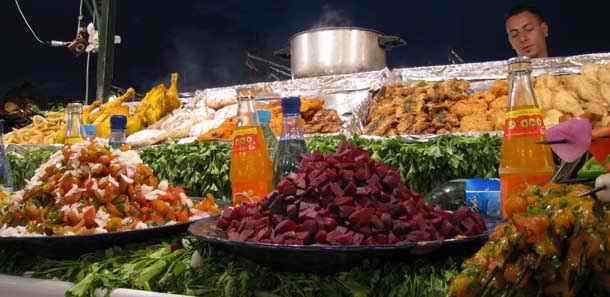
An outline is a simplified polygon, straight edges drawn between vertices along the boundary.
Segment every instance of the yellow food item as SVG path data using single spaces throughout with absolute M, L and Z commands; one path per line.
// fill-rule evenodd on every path
M 561 117 L 562 119 L 563 114 L 562 112 L 555 109 L 551 109 L 546 111 L 544 117 L 544 121 L 545 127 L 551 127 L 555 125 L 559 124 Z
M 62 143 L 56 140 L 62 140 L 65 133 L 65 112 L 48 112 L 46 117 L 44 117 L 37 115 L 32 118 L 32 124 L 29 125 L 20 129 L 15 130 L 4 135 L 3 138 L 4 143 L 9 144 L 47 144 Z
M 574 93 L 567 90 L 561 90 L 556 93 L 554 97 L 553 108 L 560 111 L 565 113 L 569 113 L 575 116 L 578 116 L 584 113 L 584 111 Z
M 218 139 L 231 140 L 234 131 L 237 127 L 238 121 L 237 117 L 227 118 L 219 127 L 210 130 L 203 134 L 198 137 L 199 140 L 213 140 Z
M 85 107 L 83 111 L 83 122 L 86 124 L 96 124 L 96 133 L 98 137 L 107 138 L 110 134 L 110 119 L 112 115 L 123 115 L 127 117 L 127 135 L 133 134 L 158 121 L 167 114 L 180 107 L 180 101 L 178 97 L 178 86 L 177 88 L 178 76 L 177 72 L 171 75 L 171 83 L 169 88 L 166 88 L 164 84 L 159 84 L 148 91 L 142 101 L 136 106 L 135 111 L 131 112 L 129 108 L 125 103 L 135 97 L 135 90 L 131 87 L 122 95 L 114 100 L 103 104 L 99 101 L 95 101 L 90 105 Z
M 137 107 L 135 113 L 140 115 L 144 121 L 144 124 L 147 126 L 156 122 L 161 118 L 165 111 L 165 99 L 166 87 L 162 84 L 161 84 L 154 87 L 146 94 L 144 98 Z
M 144 121 L 139 114 L 137 114 L 127 118 L 127 126 L 126 124 L 127 134 L 129 135 L 133 134 L 143 129 L 144 127 Z
M 170 86 L 166 92 L 165 96 L 166 98 L 165 109 L 165 113 L 168 113 L 180 107 L 181 103 L 178 97 L 177 83 L 178 79 L 178 74 L 176 73 L 172 73 L 171 76 L 171 81 Z

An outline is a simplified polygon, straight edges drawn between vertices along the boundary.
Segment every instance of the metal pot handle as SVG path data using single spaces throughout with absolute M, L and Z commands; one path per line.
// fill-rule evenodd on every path
M 289 60 L 291 56 L 290 50 L 291 49 L 287 47 L 285 48 L 284 48 L 277 50 L 273 52 L 273 55 L 279 57 Z
M 391 50 L 392 48 L 406 45 L 406 41 L 405 41 L 401 38 L 397 36 L 393 36 L 381 35 L 382 36 L 378 36 L 378 42 L 380 47 L 386 50 Z

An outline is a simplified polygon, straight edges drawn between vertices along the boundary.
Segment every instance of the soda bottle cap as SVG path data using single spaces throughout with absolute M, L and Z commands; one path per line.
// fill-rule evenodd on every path
M 110 121 L 111 125 L 111 129 L 113 130 L 122 129 L 126 129 L 127 117 L 123 115 L 112 115 Z
M 267 110 L 258 110 L 257 112 L 259 120 L 259 122 L 263 124 L 267 124 L 270 122 L 271 118 L 271 112 Z
M 282 98 L 281 102 L 282 112 L 284 116 L 293 116 L 300 115 L 300 97 L 284 97 L 286 98 Z
M 66 111 L 69 112 L 82 112 L 82 108 L 83 106 L 81 103 L 77 102 L 71 102 L 73 103 L 69 103 L 66 107 Z

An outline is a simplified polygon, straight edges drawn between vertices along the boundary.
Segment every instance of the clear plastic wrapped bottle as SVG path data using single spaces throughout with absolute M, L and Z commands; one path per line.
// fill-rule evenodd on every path
M 301 160 L 302 154 L 307 153 L 307 149 L 304 137 L 304 132 L 300 112 L 300 97 L 287 97 L 282 99 L 281 104 L 283 116 L 283 127 L 281 136 L 277 148 L 275 158 L 273 163 L 274 167 L 274 176 L 273 181 L 274 187 L 285 176 L 289 174 L 295 170 Z
M 82 122 L 81 118 L 82 116 L 82 111 L 83 107 L 81 103 L 69 103 L 66 108 L 67 117 L 66 124 L 65 144 L 72 144 L 80 142 L 84 140 L 83 130 L 81 126 Z
M 119 149 L 125 143 L 126 135 L 126 126 L 127 120 L 126 116 L 122 115 L 113 115 L 110 120 L 111 128 L 111 132 L 109 138 L 109 145 L 114 149 Z

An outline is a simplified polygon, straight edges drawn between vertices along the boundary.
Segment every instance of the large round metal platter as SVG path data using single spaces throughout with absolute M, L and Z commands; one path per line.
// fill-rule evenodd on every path
M 353 246 L 323 245 L 319 244 L 309 245 L 284 245 L 252 242 L 246 241 L 229 240 L 225 231 L 216 227 L 218 217 L 203 219 L 194 223 L 189 228 L 189 232 L 214 248 L 249 259 L 260 264 L 287 271 L 304 271 L 327 272 L 345 269 L 357 265 L 365 259 L 378 258 L 383 260 L 402 261 L 412 259 L 418 256 L 443 257 L 453 255 L 468 255 L 482 246 L 488 239 L 487 233 L 476 236 L 451 239 L 439 241 L 416 242 L 393 245 L 367 245 Z
M 55 258 L 68 257 L 116 246 L 139 242 L 152 241 L 174 235 L 179 235 L 186 232 L 191 222 L 160 226 L 134 230 L 86 235 L 54 236 L 34 236 L 12 237 L 0 237 L 0 249 L 13 249 L 22 250 L 30 254 Z

